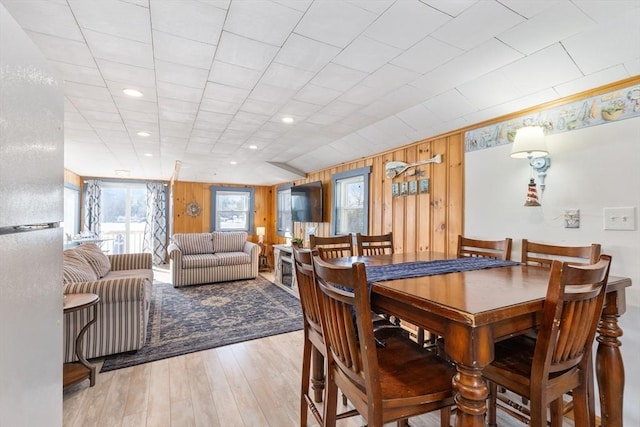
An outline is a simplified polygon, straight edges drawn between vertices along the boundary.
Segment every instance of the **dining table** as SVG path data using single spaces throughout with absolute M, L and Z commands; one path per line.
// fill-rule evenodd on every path
M 483 368 L 494 360 L 494 344 L 498 341 L 534 330 L 540 324 L 550 273 L 550 269 L 513 262 L 506 266 L 414 276 L 405 278 L 377 279 L 370 283 L 371 306 L 375 311 L 392 315 L 444 338 L 444 350 L 448 358 L 456 365 L 457 375 L 452 379 L 457 407 L 456 426 L 485 426 L 486 402 L 489 388 L 482 375 Z M 596 378 L 600 394 L 601 426 L 622 426 L 623 412 L 624 368 L 620 351 L 622 331 L 617 320 L 625 311 L 625 289 L 631 285 L 630 278 L 609 276 L 605 304 L 597 332 L 597 348 L 595 360 Z M 420 263 L 449 259 L 446 254 L 430 252 L 415 252 L 373 256 L 336 258 L 328 261 L 338 265 L 351 265 L 355 262 L 363 262 L 367 267 L 367 274 L 378 266 L 393 265 L 413 267 Z

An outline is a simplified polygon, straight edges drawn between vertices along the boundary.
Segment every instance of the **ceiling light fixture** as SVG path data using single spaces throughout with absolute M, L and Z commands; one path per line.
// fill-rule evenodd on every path
M 137 135 L 142 137 L 146 137 L 150 136 L 150 133 L 145 131 L 141 131 L 137 132 Z
M 153 157 L 153 154 L 151 153 L 145 153 L 144 156 L 147 157 Z
M 135 89 L 126 88 L 128 89 L 124 89 L 123 92 L 124 93 L 129 96 L 134 97 L 141 97 L 143 96 L 142 92 L 139 91 Z
M 294 119 L 291 117 L 285 116 L 287 117 L 283 117 L 281 120 L 283 123 L 290 124 L 294 122 Z
M 237 165 L 237 162 L 235 161 L 230 161 L 230 164 L 233 165 Z
M 116 177 L 117 176 L 121 178 L 129 177 L 130 175 L 130 171 L 128 170 L 115 170 Z
M 256 145 L 250 145 L 248 148 L 252 150 L 257 150 L 258 148 L 258 146 Z

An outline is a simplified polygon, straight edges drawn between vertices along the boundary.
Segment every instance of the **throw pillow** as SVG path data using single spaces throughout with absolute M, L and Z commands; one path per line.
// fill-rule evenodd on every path
M 84 282 L 97 280 L 98 277 L 93 269 L 85 259 L 80 254 L 76 253 L 74 248 L 63 252 L 63 283 L 66 284 L 78 282 Z
M 174 234 L 173 239 L 181 249 L 184 255 L 208 254 L 212 254 L 214 250 L 211 233 L 184 233 L 182 234 Z
M 239 252 L 244 250 L 244 246 L 247 239 L 247 233 L 243 231 L 244 232 L 213 232 L 213 244 L 215 252 Z
M 111 270 L 111 264 L 109 259 L 95 243 L 85 243 L 73 249 L 84 258 L 94 270 L 99 279 L 103 277 Z

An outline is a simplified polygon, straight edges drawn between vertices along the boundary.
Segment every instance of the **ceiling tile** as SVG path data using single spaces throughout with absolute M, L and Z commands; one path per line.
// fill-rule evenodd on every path
M 333 62 L 350 68 L 366 72 L 373 72 L 400 54 L 402 50 L 363 36 L 361 36 L 356 39 L 335 58 Z
M 523 56 L 522 54 L 507 46 L 496 39 L 492 39 L 445 63 L 434 70 L 427 73 L 423 76 L 412 82 L 411 85 L 425 90 L 429 90 L 436 94 L 441 93 L 462 83 L 469 81 L 512 62 Z
M 279 104 L 252 99 L 248 99 L 242 104 L 241 111 L 246 112 L 271 116 L 277 113 L 279 109 L 280 105 Z
M 224 102 L 241 104 L 251 92 L 248 90 L 222 85 L 211 82 L 207 82 L 204 94 L 204 98 L 224 101 Z
M 88 30 L 82 31 L 93 54 L 97 58 L 118 62 L 141 67 L 153 68 L 153 52 L 150 44 L 126 39 L 115 36 Z
M 65 95 L 71 99 L 74 98 L 83 98 L 107 102 L 113 102 L 110 93 L 106 87 L 100 87 L 92 85 L 87 85 L 71 82 L 65 82 L 64 87 Z
M 586 29 L 594 25 L 593 21 L 571 2 L 568 2 L 559 4 L 552 9 L 548 9 L 504 32 L 496 37 L 515 49 L 526 54 L 530 54 L 557 42 Z
M 315 73 L 277 63 L 273 63 L 268 67 L 260 81 L 262 83 L 287 89 L 297 90 L 303 87 L 315 74 Z
M 316 85 L 342 91 L 348 90 L 359 82 L 368 75 L 367 73 L 342 66 L 334 63 L 330 63 L 312 79 L 312 83 Z
M 254 40 L 259 40 L 266 43 L 280 47 L 284 42 L 303 15 L 301 11 L 296 10 L 284 5 L 268 1 L 250 2 L 233 2 L 227 16 L 225 24 L 225 30 Z
M 66 63 L 89 67 L 95 67 L 95 62 L 86 43 L 37 33 L 28 30 L 27 33 L 47 59 Z
M 209 74 L 208 68 L 204 69 L 177 64 L 172 63 L 156 59 L 155 64 L 156 78 L 157 80 L 197 88 L 204 88 L 206 84 L 208 74 Z
M 209 69 L 211 65 L 216 48 L 216 45 L 204 43 L 198 41 L 190 40 L 154 30 L 153 33 L 154 39 L 153 50 L 154 58 L 166 61 L 198 68 Z
M 450 90 L 423 103 L 423 105 L 431 111 L 441 121 L 449 121 L 463 116 L 472 112 L 477 111 L 477 107 L 473 105 L 456 90 Z
M 69 5 L 72 7 L 74 16 L 86 36 L 86 30 L 91 30 L 102 34 L 116 36 L 124 39 L 133 40 L 147 44 L 151 44 L 151 31 L 148 13 L 148 9 L 117 0 L 103 0 L 97 1 L 75 0 L 68 0 Z
M 494 1 L 479 1 L 452 20 L 432 33 L 433 37 L 442 41 L 463 49 L 470 49 L 486 41 L 523 21 L 524 18 L 498 3 Z
M 73 82 L 89 85 L 100 86 L 105 86 L 104 81 L 99 71 L 96 67 L 86 67 L 62 62 L 50 61 L 50 62 L 58 71 L 63 80 Z
M 640 8 L 640 3 L 636 0 L 616 0 L 612 1 L 584 0 L 575 2 L 577 6 L 590 16 L 594 21 L 603 24 L 614 22 L 629 13 L 633 14 L 637 13 L 637 9 Z
M 386 92 L 393 90 L 413 81 L 420 76 L 420 74 L 391 64 L 386 64 L 361 82 L 362 85 L 383 90 Z
M 425 73 L 433 69 L 455 57 L 463 53 L 463 50 L 457 48 L 433 38 L 427 37 L 391 61 L 392 64 L 420 73 Z
M 198 88 L 194 88 L 175 84 L 167 82 L 159 81 L 157 83 L 158 88 L 157 91 L 159 97 L 168 98 L 191 102 L 199 103 L 202 97 L 203 90 Z
M 550 10 L 567 2 L 563 0 L 530 0 L 526 1 L 518 0 L 499 0 L 503 5 L 526 18 L 530 18 L 545 11 Z
M 231 64 L 260 71 L 265 70 L 274 57 L 278 50 L 277 47 L 243 37 L 224 31 L 216 54 L 216 59 Z
M 84 39 L 80 30 L 77 26 L 75 19 L 70 9 L 66 3 L 62 4 L 58 4 L 53 2 L 41 1 L 33 8 L 34 2 L 26 2 L 23 0 L 3 0 L 2 3 L 13 17 L 19 22 L 23 29 L 28 30 L 43 34 L 52 35 L 62 38 L 83 42 Z
M 388 92 L 387 88 L 365 86 L 361 83 L 360 83 L 347 91 L 340 96 L 339 100 L 361 105 L 367 105 L 380 98 Z
M 236 113 L 239 109 L 241 105 L 240 103 L 232 103 L 208 98 L 204 98 L 201 102 L 200 106 L 200 110 L 205 111 L 218 113 L 229 114 L 231 115 Z
M 507 74 L 502 70 L 496 70 L 464 84 L 458 86 L 457 90 L 480 110 L 486 108 L 515 99 L 523 94 L 513 83 Z
M 559 95 L 559 96 L 564 97 L 568 96 L 597 87 L 603 86 L 612 81 L 618 81 L 632 76 L 635 74 L 630 74 L 623 65 L 619 65 L 599 71 L 589 75 L 561 84 L 555 86 L 554 88 Z
M 298 25 L 295 29 L 295 33 L 302 35 L 315 40 L 339 47 L 344 48 L 359 34 L 376 19 L 377 15 L 360 8 L 347 4 L 343 4 L 338 9 L 333 2 L 314 2 L 308 10 Z
M 100 69 L 100 71 L 104 79 L 118 82 L 122 82 L 142 86 L 147 86 L 151 82 L 155 81 L 156 77 L 153 68 L 145 68 L 137 66 L 128 65 L 123 63 L 114 62 L 102 59 L 97 59 L 96 61 Z
M 521 92 L 524 95 L 537 92 L 550 85 L 553 86 L 573 80 L 582 76 L 582 74 L 566 51 L 558 43 L 547 48 L 537 52 L 529 56 L 518 60 L 502 68 L 505 74 Z
M 334 90 L 318 86 L 312 84 L 308 84 L 296 94 L 295 93 L 294 99 L 299 101 L 306 102 L 319 105 L 326 105 L 333 100 L 339 96 L 341 92 Z
M 563 41 L 563 45 L 584 74 L 590 74 L 628 60 L 638 56 L 639 49 L 629 48 L 640 46 L 640 8 L 640 7 L 628 11 L 614 21 L 603 24 L 592 30 L 571 37 Z M 624 41 L 619 35 L 613 28 L 627 28 Z M 597 55 L 592 54 L 597 51 Z
M 257 71 L 252 69 L 226 63 L 221 61 L 215 60 L 208 78 L 209 81 L 229 86 L 247 89 L 251 89 L 259 80 L 262 74 L 261 71 Z
M 458 15 L 471 6 L 479 0 L 420 0 L 424 3 L 442 12 L 454 17 Z
M 292 33 L 275 57 L 274 62 L 280 63 L 302 69 L 317 72 L 333 59 L 341 50 L 334 46 L 304 37 L 298 34 Z
M 225 19 L 226 11 L 212 5 L 200 1 L 190 0 L 182 0 L 178 2 L 174 1 L 153 1 L 151 5 L 151 21 L 153 29 L 187 39 L 214 45 L 217 45 Z
M 383 43 L 402 49 L 407 49 L 443 25 L 452 18 L 416 0 L 412 1 L 400 1 L 396 2 L 377 19 L 363 34 L 368 37 Z
M 285 104 L 296 92 L 296 90 L 284 88 L 262 83 L 258 83 L 254 88 L 250 95 L 250 99 L 253 99 L 266 102 L 271 102 L 279 104 Z

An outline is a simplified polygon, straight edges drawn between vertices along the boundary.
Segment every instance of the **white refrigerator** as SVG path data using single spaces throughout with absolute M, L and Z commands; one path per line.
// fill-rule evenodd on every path
M 62 82 L 23 30 L 0 3 L 0 426 L 62 426 L 62 322 L 63 318 L 62 271 L 63 238 L 60 223 L 63 219 L 63 91 Z

